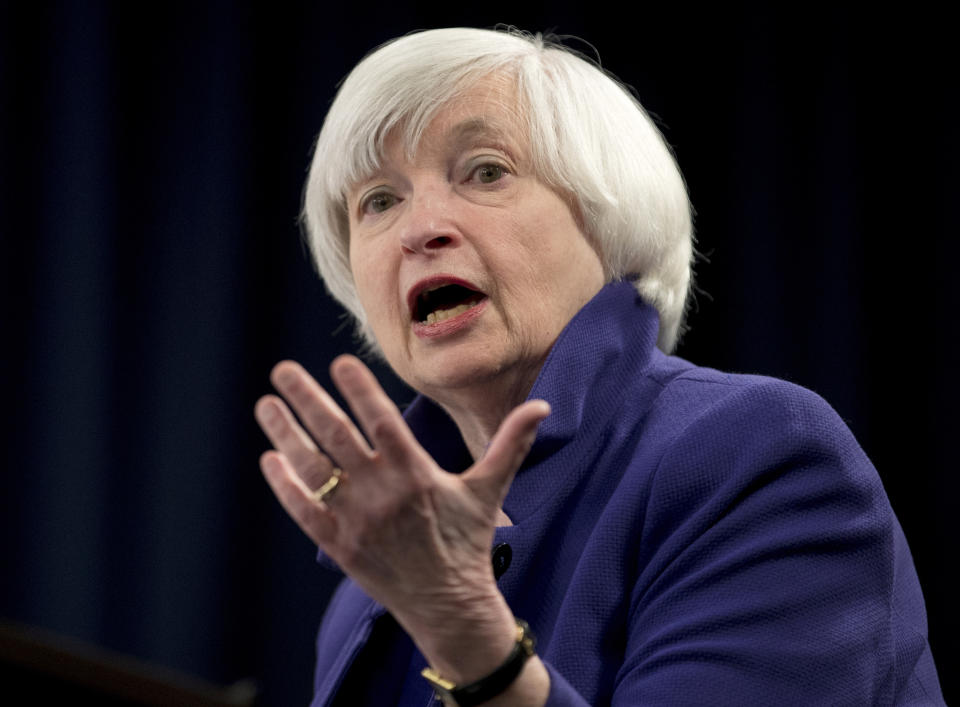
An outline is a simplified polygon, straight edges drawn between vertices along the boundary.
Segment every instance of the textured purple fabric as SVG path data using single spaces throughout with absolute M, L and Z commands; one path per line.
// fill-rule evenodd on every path
M 656 349 L 657 315 L 626 282 L 606 286 L 569 324 L 555 345 L 530 395 L 550 402 L 554 413 L 542 424 L 535 445 L 516 478 L 504 506 L 515 526 L 497 529 L 495 544 L 510 543 L 514 558 L 498 584 L 516 615 L 529 621 L 539 639 L 538 650 L 551 675 L 550 705 L 741 705 L 746 704 L 847 705 L 944 704 L 926 636 L 925 608 L 909 550 L 874 468 L 836 413 L 820 397 L 795 385 L 763 377 L 724 374 L 664 355 Z M 424 661 L 389 616 L 347 579 L 336 594 L 319 633 L 315 704 L 427 704 L 431 691 L 416 673 Z M 462 469 L 469 460 L 453 422 L 430 401 L 419 397 L 405 414 L 413 431 L 445 469 Z

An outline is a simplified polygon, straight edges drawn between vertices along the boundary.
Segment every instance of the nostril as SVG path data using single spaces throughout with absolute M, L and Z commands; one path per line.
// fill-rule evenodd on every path
M 439 236 L 434 238 L 427 242 L 426 247 L 429 248 L 436 248 L 443 247 L 447 245 L 451 242 L 451 238 L 447 236 Z

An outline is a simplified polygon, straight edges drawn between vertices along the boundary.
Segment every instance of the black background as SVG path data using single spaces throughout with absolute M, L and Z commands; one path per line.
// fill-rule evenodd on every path
M 304 704 L 310 698 L 314 632 L 336 578 L 314 564 L 312 546 L 281 510 L 258 473 L 256 459 L 267 444 L 252 419 L 252 403 L 268 389 L 267 372 L 279 358 L 297 358 L 326 382 L 326 365 L 335 354 L 355 348 L 349 328 L 314 276 L 300 240 L 296 217 L 310 149 L 338 81 L 375 44 L 418 28 L 504 24 L 583 37 L 597 47 L 605 66 L 634 87 L 673 145 L 697 211 L 699 296 L 679 354 L 702 365 L 783 377 L 813 389 L 832 402 L 874 460 L 912 548 L 927 601 L 931 640 L 946 699 L 956 698 L 958 611 L 950 569 L 958 487 L 953 441 L 958 427 L 957 244 L 958 144 L 956 58 L 946 19 L 913 6 L 897 14 L 742 6 L 702 11 L 691 6 L 608 8 L 599 3 L 486 4 L 438 9 L 426 3 L 0 3 L 0 283 L 3 488 L 0 617 L 31 623 L 222 683 L 253 676 L 267 705 Z M 381 370 L 390 393 L 401 403 L 412 395 Z

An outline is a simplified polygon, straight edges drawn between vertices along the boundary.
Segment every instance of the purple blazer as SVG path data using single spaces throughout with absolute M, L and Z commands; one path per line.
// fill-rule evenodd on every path
M 551 678 L 549 705 L 859 705 L 944 704 L 927 638 L 925 607 L 909 549 L 874 468 L 834 410 L 815 393 L 782 381 L 700 368 L 656 350 L 658 317 L 627 282 L 609 284 L 575 316 L 556 342 L 529 397 L 546 399 L 553 407 L 503 506 L 515 526 L 497 529 L 492 555 L 500 589 L 516 615 L 530 622 Z M 346 578 L 332 600 L 318 636 L 314 704 L 428 705 L 432 692 L 419 673 L 425 661 L 389 615 Z M 456 428 L 440 407 L 419 396 L 405 414 L 421 443 L 445 469 L 462 470 L 471 462 Z

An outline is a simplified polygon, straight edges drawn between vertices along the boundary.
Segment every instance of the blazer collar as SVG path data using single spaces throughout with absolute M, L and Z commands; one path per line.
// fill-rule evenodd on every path
M 657 342 L 659 321 L 656 309 L 644 302 L 630 282 L 618 281 L 604 286 L 574 317 L 563 330 L 551 350 L 527 399 L 542 399 L 551 404 L 552 414 L 541 424 L 531 451 L 520 472 L 537 465 L 557 452 L 589 427 L 601 427 L 616 409 L 615 402 L 650 362 Z M 442 467 L 455 473 L 465 469 L 473 462 L 453 420 L 433 401 L 420 395 L 406 409 L 405 418 L 418 440 Z

